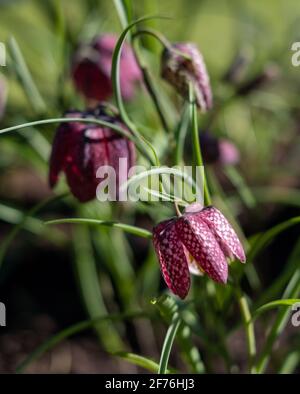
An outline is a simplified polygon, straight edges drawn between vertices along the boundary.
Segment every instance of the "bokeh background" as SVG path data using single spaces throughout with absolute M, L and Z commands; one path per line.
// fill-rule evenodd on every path
M 157 222 L 173 214 L 172 204 L 110 204 L 96 202 L 81 205 L 71 196 L 56 200 L 36 211 L 31 211 L 34 206 L 54 195 L 48 186 L 48 163 L 55 126 L 48 125 L 0 135 L 0 300 L 7 306 L 7 327 L 0 327 L 0 372 L 12 372 L 24 358 L 51 335 L 80 321 L 110 313 L 141 311 L 146 314 L 143 318 L 106 321 L 65 340 L 26 368 L 27 372 L 93 373 L 146 371 L 114 353 L 129 351 L 158 361 L 167 325 L 151 301 L 165 291 L 151 242 L 124 234 L 119 230 L 66 225 L 46 226 L 42 223 L 49 219 L 78 216 L 105 219 L 115 219 L 149 229 Z M 171 41 L 193 41 L 201 48 L 211 79 L 215 104 L 214 111 L 199 118 L 200 132 L 209 130 L 213 135 L 230 140 L 240 152 L 240 159 L 236 166 L 211 165 L 208 170 L 215 202 L 234 223 L 239 222 L 244 232 L 239 234 L 245 240 L 299 214 L 300 202 L 300 146 L 299 109 L 300 67 L 292 67 L 292 42 L 300 41 L 300 5 L 298 0 L 218 0 L 132 0 L 135 18 L 150 14 L 170 15 L 171 20 L 152 20 L 144 25 L 159 30 Z M 1 0 L 0 5 L 0 41 L 7 45 L 7 67 L 0 67 L 0 77 L 6 81 L 7 102 L 0 121 L 1 128 L 42 118 L 60 117 L 65 110 L 85 107 L 84 99 L 75 91 L 70 75 L 72 57 L 79 44 L 89 41 L 97 35 L 109 32 L 120 34 L 122 30 L 113 1 L 109 0 Z M 224 290 L 212 289 L 209 282 L 197 277 L 193 283 L 194 314 L 199 324 L 199 333 L 190 337 L 200 353 L 208 372 L 244 372 L 246 363 L 245 338 L 236 318 L 237 308 Z M 295 226 L 282 233 L 256 258 L 242 284 L 254 305 L 279 298 L 288 278 L 285 266 L 299 267 L 300 255 L 299 227 Z M 137 123 L 146 126 L 143 130 L 163 157 L 167 142 L 152 104 L 143 86 L 137 86 L 135 98 L 127 104 L 128 112 Z M 171 125 L 175 128 L 182 101 L 160 77 L 159 59 L 161 47 L 154 39 L 147 37 L 142 40 L 144 56 L 151 70 L 160 93 Z M 299 329 L 288 323 L 273 354 L 269 371 L 279 372 L 287 359 L 293 360 L 289 372 L 299 372 Z M 37 99 L 19 77 L 16 63 L 11 54 L 12 36 L 18 46 L 40 94 Z M 171 366 L 181 371 L 193 371 L 185 361 L 179 344 L 175 344 L 170 361 Z M 259 346 L 273 315 L 269 313 L 256 324 Z M 61 194 L 68 190 L 62 179 L 54 193 Z M 191 144 L 187 137 L 186 154 L 188 160 Z

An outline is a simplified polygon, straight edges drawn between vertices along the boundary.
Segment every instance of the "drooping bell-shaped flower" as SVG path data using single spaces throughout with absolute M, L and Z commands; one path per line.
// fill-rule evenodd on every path
M 188 98 L 189 92 L 189 84 L 192 83 L 194 89 L 196 102 L 197 106 L 201 108 L 204 113 L 212 107 L 212 95 L 209 77 L 202 55 L 195 44 L 191 43 L 176 43 L 169 47 L 165 48 L 162 54 L 161 65 L 161 76 L 172 85 L 181 96 Z
M 228 276 L 228 266 L 226 258 L 232 259 L 235 258 L 243 262 L 246 260 L 243 248 L 234 230 L 222 213 L 213 206 L 208 206 L 203 208 L 197 203 L 189 205 L 182 216 L 178 217 L 159 223 L 153 230 L 153 241 L 156 253 L 158 257 L 165 282 L 172 292 L 182 298 L 185 298 L 189 290 L 190 284 L 190 272 L 193 273 L 198 269 L 199 273 L 205 272 L 212 279 L 217 282 L 226 284 Z
M 72 74 L 75 85 L 80 92 L 89 100 L 102 101 L 107 100 L 112 94 L 111 70 L 113 53 L 118 37 L 112 34 L 105 34 L 94 39 L 89 45 L 83 46 L 78 50 L 73 63 Z M 126 100 L 133 99 L 135 83 L 141 80 L 141 73 L 136 61 L 131 47 L 126 43 L 124 43 L 121 54 L 120 65 L 120 81 L 122 97 Z
M 135 163 L 135 147 L 132 141 L 131 141 L 109 128 L 101 126 L 97 124 L 89 123 L 72 122 L 68 123 L 63 123 L 58 127 L 53 144 L 50 162 L 49 182 L 51 187 L 54 187 L 58 180 L 59 175 L 62 170 L 65 173 L 67 181 L 72 193 L 79 201 L 84 202 L 94 199 L 96 196 L 96 188 L 103 179 L 97 178 L 97 170 L 102 166 L 110 166 L 115 170 L 116 176 L 116 185 L 119 186 L 119 159 L 127 159 L 127 175 L 129 170 Z M 113 116 L 108 114 L 103 106 L 99 106 L 97 109 L 87 112 L 80 112 L 72 111 L 65 113 L 65 117 L 78 118 L 94 117 L 101 120 L 115 124 L 126 129 L 117 116 Z

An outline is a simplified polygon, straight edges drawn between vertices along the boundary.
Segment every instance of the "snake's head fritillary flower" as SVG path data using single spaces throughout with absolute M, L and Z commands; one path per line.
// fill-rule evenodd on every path
M 203 272 L 216 282 L 226 284 L 228 276 L 228 267 L 227 258 L 231 259 L 235 258 L 243 262 L 246 260 L 243 248 L 234 230 L 222 213 L 213 206 L 208 206 L 204 208 L 198 204 L 191 204 L 182 216 L 159 223 L 153 230 L 153 242 L 165 282 L 172 292 L 181 298 L 185 298 L 188 293 L 190 286 L 190 273 Z
M 96 189 L 101 180 L 97 179 L 96 175 L 97 171 L 100 166 L 110 166 L 114 168 L 116 175 L 116 183 L 118 186 L 119 180 L 119 159 L 123 158 L 127 160 L 127 166 L 129 170 L 135 163 L 135 147 L 133 142 L 122 136 L 109 128 L 90 123 L 71 122 L 69 123 L 61 123 L 57 130 L 53 144 L 50 162 L 49 182 L 51 187 L 54 187 L 58 180 L 59 175 L 62 170 L 65 173 L 68 184 L 72 193 L 79 201 L 84 202 L 94 199 L 96 195 Z M 92 117 L 111 123 L 115 124 L 126 129 L 117 116 L 113 116 L 107 112 L 103 106 L 100 106 L 96 109 L 89 112 L 80 112 L 72 111 L 65 113 L 65 117 L 81 118 Z
M 209 77 L 202 55 L 195 44 L 191 43 L 176 43 L 169 47 L 165 48 L 162 54 L 161 69 L 161 76 L 172 85 L 181 96 L 187 98 L 189 93 L 189 84 L 192 83 L 194 89 L 197 106 L 201 108 L 204 113 L 212 107 L 212 95 Z
M 7 87 L 5 79 L 0 76 L 0 119 L 1 119 L 5 111 L 7 94 Z
M 218 138 L 206 130 L 205 132 L 200 132 L 200 139 L 201 149 L 204 161 L 207 164 L 216 164 L 218 163 L 222 165 L 234 165 L 238 163 L 240 158 L 240 153 L 236 146 L 230 141 L 226 139 L 222 138 Z
M 111 70 L 113 53 L 118 37 L 112 34 L 106 34 L 101 36 L 96 37 L 90 44 L 79 49 L 75 57 L 73 65 L 72 74 L 75 85 L 80 92 L 89 100 L 102 101 L 107 100 L 112 94 Z M 124 43 L 121 54 L 120 65 L 120 81 L 122 97 L 126 100 L 132 100 L 134 93 L 135 83 L 141 80 L 141 73 L 136 61 L 131 47 L 126 43 Z

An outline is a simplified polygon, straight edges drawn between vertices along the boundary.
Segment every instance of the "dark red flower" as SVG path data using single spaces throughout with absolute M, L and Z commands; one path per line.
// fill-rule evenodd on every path
M 111 129 L 90 123 L 71 122 L 69 123 L 63 123 L 58 127 L 54 141 L 50 161 L 50 165 L 49 182 L 51 187 L 54 187 L 58 180 L 59 175 L 61 171 L 65 172 L 66 178 L 72 193 L 76 197 L 82 202 L 88 201 L 95 198 L 97 187 L 101 181 L 96 177 L 96 173 L 99 167 L 107 165 L 113 167 L 116 172 L 116 181 L 118 186 L 119 182 L 119 158 L 127 158 L 128 171 L 135 162 L 135 147 L 133 143 Z M 117 124 L 125 129 L 120 120 L 115 116 L 108 115 L 103 107 L 101 105 L 93 111 L 84 113 L 73 111 L 67 112 L 64 116 L 69 117 L 83 118 L 93 116 L 104 121 Z
M 177 91 L 181 95 L 187 99 L 189 92 L 189 84 L 192 83 L 195 93 L 197 106 L 206 111 L 212 107 L 212 95 L 209 78 L 203 58 L 196 45 L 191 43 L 177 43 L 168 48 L 165 49 L 162 54 L 161 71 L 162 77 L 168 81 Z
M 110 34 L 106 34 L 95 38 L 90 45 L 81 47 L 75 57 L 72 72 L 73 79 L 77 88 L 87 99 L 101 101 L 108 99 L 112 93 L 111 73 L 112 57 L 117 40 L 117 36 Z M 120 64 L 120 79 L 121 91 L 124 99 L 128 100 L 132 99 L 134 92 L 134 86 L 136 82 L 141 80 L 141 73 L 134 57 L 133 51 L 129 45 L 125 43 L 122 48 Z
M 167 285 L 173 293 L 184 299 L 189 291 L 190 283 L 190 272 L 195 274 L 195 271 L 199 273 L 205 272 L 210 278 L 219 283 L 226 283 L 228 276 L 228 266 L 226 258 L 236 258 L 243 262 L 246 260 L 243 248 L 234 230 L 222 213 L 213 206 L 209 206 L 202 209 L 198 204 L 191 204 L 182 216 L 159 223 L 153 230 L 153 239 L 155 250 L 159 260 L 163 276 Z

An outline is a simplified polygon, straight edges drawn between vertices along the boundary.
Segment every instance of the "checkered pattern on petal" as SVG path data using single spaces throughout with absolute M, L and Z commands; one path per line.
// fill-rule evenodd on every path
M 156 253 L 158 257 L 164 279 L 167 285 L 173 293 L 184 299 L 189 291 L 190 285 L 190 277 L 188 265 L 183 246 L 177 234 L 175 227 L 176 218 L 159 223 L 153 230 L 153 241 Z
M 176 89 L 178 93 L 184 97 L 188 97 L 189 89 L 189 83 L 193 84 L 197 106 L 201 108 L 204 112 L 212 108 L 212 95 L 209 78 L 202 55 L 195 44 L 183 42 L 185 43 L 174 43 L 171 48 L 167 48 L 162 52 L 161 69 L 162 77 L 170 83 Z M 189 58 L 181 55 L 181 53 L 188 55 Z
M 246 262 L 246 259 L 243 247 L 236 234 L 234 230 L 230 224 L 221 212 L 213 206 L 210 206 L 205 208 L 200 212 L 196 215 L 203 220 L 209 227 L 219 242 L 222 249 L 227 257 L 231 257 L 234 256 L 242 262 Z
M 181 241 L 200 266 L 207 274 L 210 277 L 216 282 L 225 283 L 227 282 L 228 272 L 228 265 L 224 254 L 220 247 L 218 242 L 208 226 L 205 222 L 198 218 L 197 214 L 190 213 L 182 216 L 176 221 L 176 231 Z

